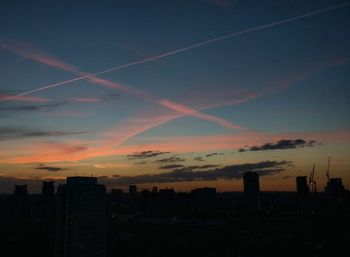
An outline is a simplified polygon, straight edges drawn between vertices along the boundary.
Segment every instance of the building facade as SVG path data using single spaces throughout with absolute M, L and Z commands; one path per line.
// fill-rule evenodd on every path
M 106 190 L 104 185 L 97 184 L 97 178 L 93 177 L 68 177 L 66 185 L 59 185 L 57 189 L 57 203 L 55 241 L 55 257 L 105 257 L 106 253 Z

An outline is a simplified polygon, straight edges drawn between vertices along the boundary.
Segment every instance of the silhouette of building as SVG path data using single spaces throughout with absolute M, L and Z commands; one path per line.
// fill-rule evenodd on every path
M 57 189 L 57 205 L 56 220 L 55 243 L 55 257 L 104 257 L 106 254 L 106 190 L 104 185 L 98 185 L 96 177 L 67 177 L 66 185 L 59 185 Z
M 336 195 L 341 195 L 343 194 L 345 190 L 343 185 L 342 183 L 342 179 L 340 178 L 330 178 L 330 180 L 325 188 L 325 192 Z
M 49 198 L 53 198 L 55 193 L 54 182 L 55 181 L 42 181 L 42 194 L 41 192 L 42 197 Z
M 168 217 L 173 216 L 174 210 L 174 201 L 175 193 L 174 189 L 170 189 L 166 188 L 164 189 L 160 189 L 158 193 L 148 194 L 146 206 L 146 212 L 147 216 L 160 217 Z
M 342 183 L 342 179 L 340 178 L 330 178 L 330 179 L 325 188 L 325 191 L 331 201 L 335 204 L 341 205 L 344 204 L 346 194 L 346 191 L 343 184 Z
M 28 194 L 27 185 L 15 185 L 14 193 L 13 195 L 17 197 L 27 196 Z
M 254 172 L 245 172 L 243 177 L 244 183 L 244 192 L 246 195 L 253 196 L 254 196 L 260 193 L 259 177 L 258 173 Z
M 255 172 L 245 172 L 243 176 L 244 186 L 244 192 L 246 197 L 245 202 L 246 207 L 250 209 L 259 209 L 260 207 L 260 193 L 259 174 Z
M 296 179 L 297 189 L 297 193 L 301 195 L 304 195 L 309 193 L 309 190 L 307 182 L 307 177 L 305 176 L 297 176 Z
M 205 188 L 198 188 L 192 191 L 194 199 L 194 206 L 197 213 L 202 214 L 207 214 L 211 213 L 215 211 L 216 203 L 216 190 L 217 189 L 213 188 L 203 187 Z
M 298 176 L 297 178 L 296 176 L 297 194 L 297 204 L 299 209 L 304 209 L 308 207 L 309 203 L 309 189 L 308 185 L 307 178 L 306 176 Z
M 22 221 L 30 217 L 31 208 L 30 203 L 30 199 L 28 194 L 27 185 L 15 185 L 15 187 L 10 203 L 10 210 L 9 215 L 12 220 Z
M 137 185 L 129 185 L 129 194 L 133 195 L 137 194 Z
M 55 192 L 54 181 L 42 181 L 42 191 L 40 197 L 39 205 L 38 208 L 39 214 L 38 216 L 44 220 L 48 226 L 50 230 L 52 229 L 53 231 L 55 216 L 55 210 L 56 206 L 55 197 Z

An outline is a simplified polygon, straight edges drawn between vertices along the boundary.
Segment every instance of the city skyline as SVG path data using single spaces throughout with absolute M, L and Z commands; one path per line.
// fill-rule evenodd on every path
M 59 182 L 70 176 L 95 176 L 109 188 L 137 184 L 139 188 L 171 187 L 178 191 L 188 191 L 202 186 L 215 187 L 219 191 L 243 191 L 242 173 L 252 171 L 260 174 L 260 191 L 296 191 L 296 176 L 308 176 L 315 164 L 317 186 L 322 192 L 327 180 L 326 174 L 330 154 L 330 177 L 341 177 L 345 188 L 350 189 L 350 120 L 348 115 L 350 90 L 349 84 L 350 36 L 348 32 L 350 2 L 338 1 L 285 1 L 260 3 L 256 1 L 204 0 L 166 2 L 156 1 L 151 3 L 131 1 L 74 3 L 43 2 L 37 1 L 29 3 L 0 2 L 0 193 L 11 192 L 14 184 L 29 184 L 29 191 L 39 192 L 41 181 L 53 179 Z

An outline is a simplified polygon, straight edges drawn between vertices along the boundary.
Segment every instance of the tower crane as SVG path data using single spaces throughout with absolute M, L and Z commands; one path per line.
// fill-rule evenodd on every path
M 313 167 L 311 172 L 309 176 L 309 185 L 311 192 L 316 193 L 317 191 L 315 176 L 315 164 L 313 164 Z

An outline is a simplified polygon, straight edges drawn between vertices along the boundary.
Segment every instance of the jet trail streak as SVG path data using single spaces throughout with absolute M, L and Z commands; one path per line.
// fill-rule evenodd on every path
M 60 82 L 52 84 L 24 92 L 15 96 L 0 99 L 0 103 L 10 100 L 16 97 L 28 95 L 37 92 L 60 86 L 88 78 L 90 76 L 95 75 L 95 76 L 126 68 L 132 66 L 144 63 L 150 62 L 170 56 L 183 52 L 187 51 L 219 41 L 238 36 L 252 32 L 265 29 L 287 23 L 298 20 L 317 15 L 323 13 L 342 8 L 350 5 L 350 1 L 345 3 L 341 4 L 318 10 L 275 22 L 258 26 L 248 29 L 237 32 L 235 32 L 218 37 L 214 38 L 181 48 L 161 54 L 125 64 L 117 66 L 98 72 L 88 75 L 89 76 L 84 75 L 73 79 Z

